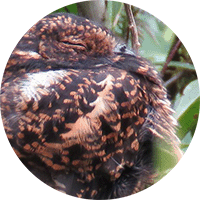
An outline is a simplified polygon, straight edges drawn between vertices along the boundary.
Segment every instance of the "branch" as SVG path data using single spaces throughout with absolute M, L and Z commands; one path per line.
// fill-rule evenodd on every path
M 162 77 L 167 69 L 168 65 L 172 60 L 174 56 L 178 50 L 182 43 L 181 42 L 179 38 L 178 40 L 174 46 L 173 47 L 170 53 L 167 58 L 165 63 L 161 72 Z
M 133 14 L 131 9 L 131 5 L 125 4 L 124 3 L 126 13 L 128 18 L 129 24 L 129 29 L 131 32 L 132 38 L 131 43 L 132 41 L 132 48 L 136 50 L 137 54 L 138 53 L 140 46 L 139 40 L 138 37 L 138 33 L 136 25 Z

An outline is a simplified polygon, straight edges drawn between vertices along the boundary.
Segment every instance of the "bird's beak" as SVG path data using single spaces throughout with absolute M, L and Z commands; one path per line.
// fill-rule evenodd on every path
M 136 55 L 133 50 L 131 50 L 128 48 L 127 47 L 125 44 L 117 44 L 114 48 L 113 52 L 117 54 L 121 54 L 128 55 L 136 56 Z

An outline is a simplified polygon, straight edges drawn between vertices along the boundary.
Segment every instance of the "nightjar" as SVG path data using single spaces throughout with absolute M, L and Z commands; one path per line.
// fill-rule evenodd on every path
M 156 173 L 153 160 L 154 154 L 154 144 L 162 144 L 176 156 L 178 161 L 182 154 L 179 148 L 179 141 L 175 134 L 174 128 L 177 124 L 172 115 L 173 111 L 167 98 L 167 93 L 157 72 L 150 63 L 130 50 L 124 45 L 119 43 L 109 30 L 98 24 L 87 19 L 66 13 L 60 13 L 46 16 L 33 26 L 21 39 L 12 53 L 5 70 L 1 87 L 1 111 L 5 130 L 8 138 L 16 154 L 27 168 L 42 181 L 54 188 L 74 196 L 90 199 L 107 199 L 123 197 L 140 191 L 153 183 L 153 178 Z

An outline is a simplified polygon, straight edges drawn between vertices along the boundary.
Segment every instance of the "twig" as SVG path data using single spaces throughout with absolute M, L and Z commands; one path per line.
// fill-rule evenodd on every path
M 168 65 L 173 58 L 176 53 L 181 45 L 182 44 L 179 38 L 178 40 L 174 46 L 173 47 L 170 53 L 167 58 L 165 63 L 161 72 L 162 77 L 167 69 Z
M 138 37 L 138 33 L 136 25 L 133 14 L 131 9 L 131 5 L 127 4 L 124 4 L 126 13 L 128 18 L 129 24 L 129 29 L 131 32 L 132 38 L 131 43 L 132 41 L 132 48 L 136 50 L 137 54 L 138 53 L 140 45 Z
M 175 82 L 183 75 L 183 71 L 180 72 L 174 76 L 164 83 L 164 86 L 167 87 L 169 86 Z

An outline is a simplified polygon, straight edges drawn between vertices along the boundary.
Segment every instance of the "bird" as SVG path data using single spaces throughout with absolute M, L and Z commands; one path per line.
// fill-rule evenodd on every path
M 88 199 L 110 199 L 124 197 L 138 192 L 153 184 L 156 173 L 154 165 L 154 144 L 163 144 L 179 161 L 182 156 L 179 140 L 175 133 L 177 123 L 173 116 L 174 112 L 168 99 L 166 90 L 158 73 L 149 61 L 136 54 L 125 45 L 119 42 L 110 30 L 99 24 L 83 17 L 67 13 L 57 13 L 48 15 L 42 19 L 29 29 L 21 39 L 11 54 L 4 72 L 1 87 L 1 111 L 4 128 L 12 148 L 23 164 L 39 179 L 51 187 L 72 196 Z

